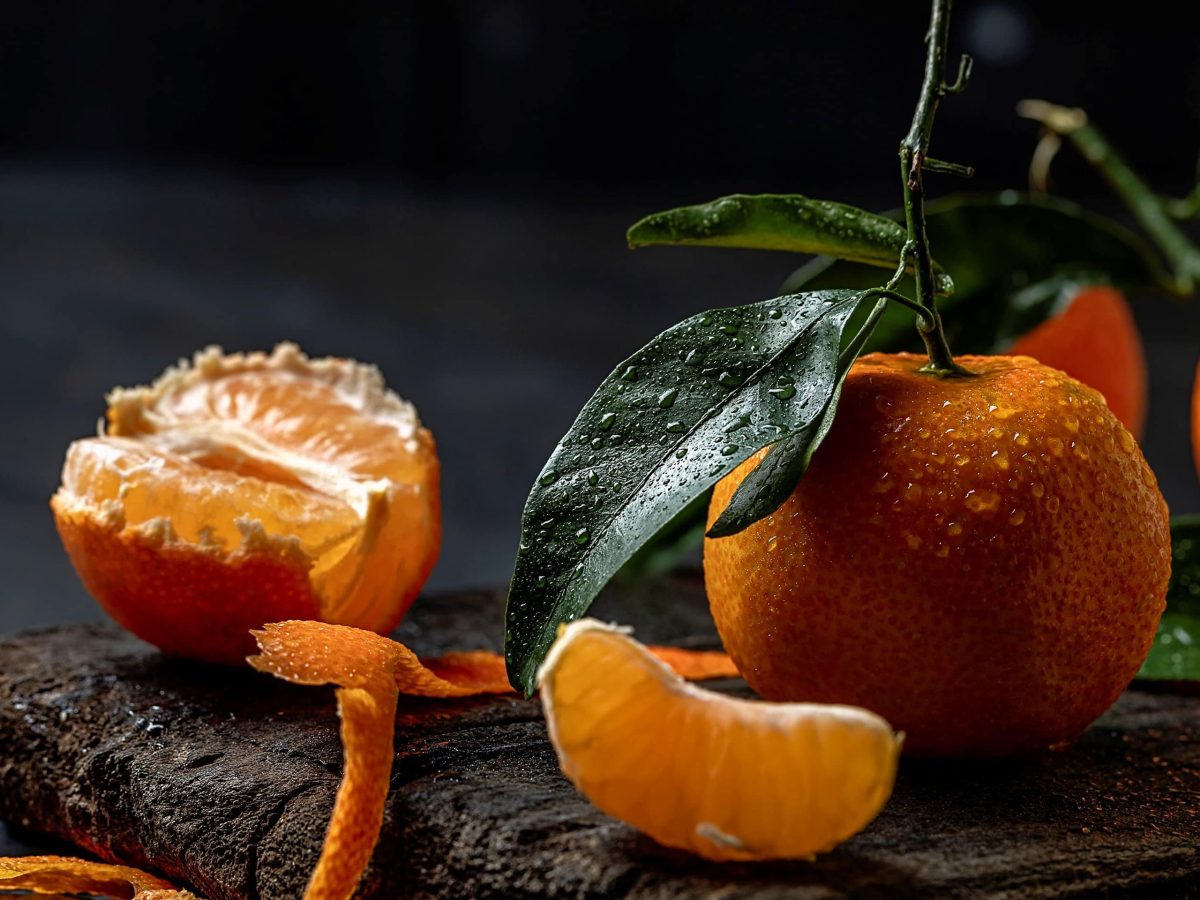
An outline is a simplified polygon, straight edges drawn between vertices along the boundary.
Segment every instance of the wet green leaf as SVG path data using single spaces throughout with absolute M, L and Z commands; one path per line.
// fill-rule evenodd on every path
M 714 538 L 726 537 L 737 533 L 774 512 L 787 500 L 807 470 L 812 457 L 832 425 L 842 385 L 851 366 L 860 353 L 887 306 L 886 301 L 880 300 L 870 311 L 866 320 L 840 355 L 835 386 L 824 408 L 809 425 L 791 436 L 773 444 L 762 462 L 747 475 L 709 531 L 708 536 Z
M 1031 197 L 1009 192 L 998 195 L 955 195 L 927 204 L 927 225 L 933 248 L 955 278 L 955 294 L 938 301 L 951 344 L 956 353 L 985 353 L 1005 350 L 1012 340 L 1059 312 L 1083 284 L 1109 283 L 1132 288 L 1159 286 L 1163 271 L 1148 246 L 1133 233 L 1114 222 L 1060 199 Z M 785 282 L 784 291 L 839 288 L 868 289 L 880 285 L 880 269 L 822 256 L 801 268 Z M 910 310 L 898 305 L 888 305 L 867 344 L 866 350 L 922 350 Z M 705 514 L 698 510 L 691 522 L 679 522 L 671 534 L 654 538 L 654 551 L 664 557 L 683 555 L 700 545 Z M 855 333 L 868 310 L 862 308 L 847 326 L 847 333 Z M 912 281 L 906 278 L 899 289 L 913 297 Z
M 1173 517 L 1171 524 L 1173 555 L 1172 573 L 1167 594 L 1167 607 L 1159 626 L 1153 646 L 1137 677 L 1144 679 L 1178 681 L 1200 680 L 1200 516 Z
M 1151 250 L 1139 237 L 1116 223 L 1064 200 L 1007 193 L 996 195 L 954 195 L 927 205 L 927 229 L 933 250 L 954 279 L 955 294 L 938 301 L 951 348 L 958 354 L 1002 352 L 1014 339 L 1060 312 L 1081 285 L 1103 283 L 1134 288 L 1161 286 L 1164 272 Z M 871 268 L 823 256 L 798 269 L 785 283 L 784 291 L 869 287 L 879 284 L 878 272 Z M 920 350 L 912 314 L 898 305 L 889 309 L 877 328 L 867 350 Z M 898 289 L 913 297 L 912 280 L 906 279 Z
M 615 578 L 632 580 L 665 574 L 690 563 L 699 563 L 699 557 L 690 558 L 702 543 L 707 515 L 712 493 L 710 489 L 700 494 L 685 506 L 675 517 L 641 545 L 618 572 Z
M 895 270 L 907 237 L 905 229 L 890 218 L 842 203 L 812 199 L 799 195 L 762 194 L 758 195 L 730 195 L 702 204 L 668 210 L 645 217 L 629 229 L 627 237 L 630 248 L 674 244 L 775 250 L 824 255 Z M 954 285 L 941 275 L 938 289 L 948 293 Z
M 841 379 L 841 353 L 848 320 L 865 301 L 860 291 L 829 291 L 794 295 L 694 316 L 665 331 L 615 369 L 587 403 L 544 467 L 530 494 L 523 513 L 520 543 L 506 611 L 506 656 L 510 680 L 519 690 L 532 691 L 536 671 L 561 624 L 583 614 L 601 588 L 637 549 L 697 497 L 759 448 L 809 428 L 824 412 Z

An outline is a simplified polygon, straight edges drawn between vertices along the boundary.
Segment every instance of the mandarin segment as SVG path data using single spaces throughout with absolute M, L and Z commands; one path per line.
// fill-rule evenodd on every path
M 586 618 L 564 626 L 537 676 L 549 731 L 564 773 L 600 810 L 628 822 L 664 845 L 685 849 L 712 860 L 804 859 L 828 850 L 862 829 L 876 816 L 892 792 L 901 740 L 883 719 L 865 710 L 804 704 L 774 704 L 727 697 L 691 686 L 621 630 Z
M 185 890 L 177 889 L 168 882 L 134 868 L 60 856 L 29 856 L 12 858 L 0 858 L 0 893 L 16 891 L 55 896 L 82 894 L 131 898 L 135 900 L 196 900 L 195 895 Z
M 380 632 L 391 631 L 406 612 L 433 567 L 440 545 L 439 465 L 431 433 L 421 425 L 414 408 L 386 388 L 377 369 L 344 359 L 311 360 L 290 344 L 280 344 L 272 354 L 224 354 L 213 348 L 168 371 L 150 387 L 116 390 L 110 394 L 107 433 L 72 444 L 52 506 L 66 549 L 89 591 L 126 628 L 171 653 L 222 662 L 238 662 L 251 648 L 246 631 L 270 621 L 303 617 L 343 623 Z
M 1115 701 L 1135 674 L 1153 641 L 1171 568 L 1167 507 L 1138 445 L 1094 390 L 1027 357 L 961 357 L 975 378 L 939 379 L 917 373 L 923 357 L 873 354 L 861 358 L 848 374 L 834 424 L 802 481 L 780 509 L 735 536 L 706 540 L 704 566 L 711 608 L 726 648 L 751 686 L 768 699 L 844 703 L 873 709 L 908 734 L 907 746 L 918 753 L 989 755 L 1039 750 L 1069 742 Z M 758 453 L 716 486 L 709 514 L 710 524 L 763 454 Z
M 333 684 L 336 688 L 344 754 L 344 770 L 322 851 L 305 896 L 306 900 L 338 900 L 351 896 L 369 861 L 380 832 L 393 757 L 394 725 L 399 694 L 435 698 L 449 698 L 511 692 L 502 655 L 486 651 L 453 652 L 423 662 L 404 644 L 362 629 L 308 620 L 273 622 L 253 632 L 261 652 L 247 660 L 253 668 L 294 684 L 314 686 Z M 655 652 L 695 678 L 729 675 L 733 665 L 724 654 L 655 647 Z
M 1015 341 L 1006 352 L 1012 355 L 1030 356 L 1050 367 L 1058 369 L 1099 391 L 1116 416 L 1139 441 L 1144 429 L 1148 392 L 1147 364 L 1140 334 L 1126 299 L 1121 292 L 1109 286 L 1093 285 L 1079 291 L 1060 314 L 1042 323 Z

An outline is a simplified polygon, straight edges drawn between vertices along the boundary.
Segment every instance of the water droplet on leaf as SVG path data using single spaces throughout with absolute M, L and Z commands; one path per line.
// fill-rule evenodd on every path
M 796 391 L 794 384 L 788 384 L 768 389 L 768 394 L 781 400 L 786 400 L 790 399 L 795 395 Z

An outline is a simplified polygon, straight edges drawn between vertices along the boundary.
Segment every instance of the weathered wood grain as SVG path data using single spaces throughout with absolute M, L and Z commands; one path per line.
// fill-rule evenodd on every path
M 537 704 L 513 696 L 454 701 L 401 700 L 393 778 L 383 835 L 360 892 L 365 897 L 1000 897 L 1045 898 L 1108 896 L 1160 898 L 1200 896 L 1200 697 L 1130 691 L 1070 752 L 997 762 L 904 762 L 895 797 L 871 828 L 814 864 L 709 865 L 663 848 L 597 812 L 559 776 Z M 0 815 L 21 832 L 66 837 L 102 856 L 152 868 L 194 887 L 211 899 L 299 897 L 320 844 L 341 768 L 331 690 L 292 687 L 257 674 L 168 660 L 110 626 L 65 626 L 0 641 Z M 637 626 L 643 639 L 712 647 L 715 638 L 695 579 L 678 578 L 642 587 L 609 590 L 598 611 Z M 481 592 L 431 598 L 420 602 L 400 636 L 422 653 L 498 645 L 501 596 Z

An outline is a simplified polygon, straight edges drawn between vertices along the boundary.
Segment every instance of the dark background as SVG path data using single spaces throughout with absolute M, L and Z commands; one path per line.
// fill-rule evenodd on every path
M 312 13 L 297 3 L 19 2 L 6 4 L 0 26 L 0 413 L 7 428 L 0 444 L 0 630 L 98 615 L 65 561 L 47 507 L 68 441 L 93 431 L 109 386 L 148 381 L 167 364 L 210 342 L 250 350 L 293 338 L 311 353 L 350 355 L 377 362 L 397 391 L 415 401 L 438 438 L 444 466 L 445 543 L 434 587 L 502 582 L 509 574 L 523 497 L 545 457 L 601 376 L 656 331 L 702 308 L 767 298 L 799 260 L 776 254 L 692 249 L 624 250 L 623 229 L 644 212 L 736 191 L 795 191 L 887 209 L 897 203 L 895 148 L 909 121 L 920 77 L 926 4 L 592 0 L 490 0 L 322 4 Z M 978 57 L 971 89 L 942 109 L 933 143 L 938 156 L 978 167 L 977 188 L 1023 187 L 1037 129 L 1013 115 L 1015 101 L 1031 95 L 1086 107 L 1157 186 L 1178 194 L 1190 189 L 1200 135 L 1200 67 L 1195 24 L 1174 1 L 1150 0 L 1110 13 L 1101 5 L 959 0 L 953 45 Z M 1187 446 L 1187 402 L 1200 345 L 1200 308 L 1149 296 L 1133 298 L 1152 364 L 1152 410 L 1145 447 L 1174 511 L 1200 511 L 1200 491 Z M 1068 151 L 1055 164 L 1058 191 L 1098 208 L 1116 210 L 1097 179 Z M 952 179 L 930 178 L 934 195 L 964 187 Z

